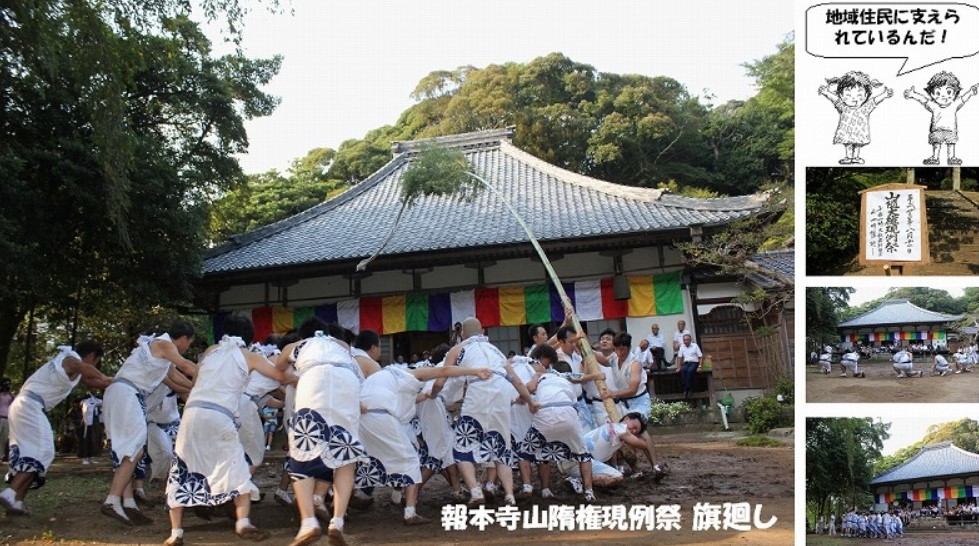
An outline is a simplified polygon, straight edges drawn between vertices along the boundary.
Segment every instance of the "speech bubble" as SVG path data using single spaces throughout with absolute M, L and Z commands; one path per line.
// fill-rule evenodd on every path
M 806 50 L 810 55 L 827 58 L 900 58 L 905 60 L 898 70 L 898 76 L 948 60 L 970 57 L 979 53 L 979 8 L 970 4 L 953 3 L 825 3 L 812 6 L 806 12 Z

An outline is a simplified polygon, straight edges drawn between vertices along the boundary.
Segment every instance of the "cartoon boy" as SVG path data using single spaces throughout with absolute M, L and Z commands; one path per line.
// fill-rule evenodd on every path
M 969 99 L 976 95 L 979 90 L 979 84 L 974 85 L 965 93 L 960 96 L 961 86 L 959 79 L 953 74 L 945 70 L 932 76 L 925 88 L 927 96 L 915 91 L 913 86 L 904 92 L 905 98 L 916 100 L 932 114 L 929 135 L 929 142 L 933 148 L 932 155 L 923 161 L 923 165 L 938 165 L 941 145 L 946 143 L 947 149 L 947 165 L 961 165 L 963 161 L 955 156 L 955 145 L 958 141 L 957 124 L 957 112 Z
M 886 87 L 877 96 L 872 96 L 873 88 L 883 85 L 878 81 L 873 80 L 865 73 L 858 71 L 849 71 L 841 77 L 827 78 L 827 84 L 819 87 L 818 93 L 832 102 L 840 117 L 833 144 L 843 144 L 846 156 L 838 161 L 842 165 L 859 165 L 865 162 L 860 156 L 860 149 L 871 142 L 869 116 L 879 103 L 893 95 L 893 90 Z

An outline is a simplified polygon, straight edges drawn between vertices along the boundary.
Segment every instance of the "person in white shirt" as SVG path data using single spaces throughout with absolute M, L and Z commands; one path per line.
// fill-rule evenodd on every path
M 960 348 L 954 355 L 955 361 L 956 374 L 964 372 L 971 372 L 971 364 L 969 355 Z
M 905 348 L 901 348 L 893 357 L 893 366 L 896 372 L 898 378 L 907 377 L 914 375 L 921 377 L 923 372 L 920 370 L 916 372 L 913 371 L 912 354 Z
M 665 364 L 665 341 L 664 337 L 659 331 L 659 326 L 656 322 L 651 325 L 651 333 L 645 337 L 652 360 L 651 371 L 654 366 L 656 370 L 661 370 Z
M 92 457 L 99 454 L 102 440 L 102 430 L 100 426 L 100 420 L 102 400 L 90 392 L 88 397 L 84 399 L 80 402 L 83 422 L 83 431 L 79 449 L 79 456 L 82 460 L 82 465 L 92 464 Z
M 691 334 L 687 333 L 682 338 L 682 343 L 677 350 L 677 356 L 682 366 L 678 370 L 683 388 L 684 392 L 684 398 L 688 398 L 693 385 L 694 378 L 702 363 L 703 357 L 702 351 L 697 344 L 692 342 Z M 681 320 L 678 326 L 684 324 Z
M 541 324 L 535 324 L 528 328 L 528 334 L 532 344 L 529 349 L 527 354 L 528 356 L 538 347 L 547 344 L 549 338 L 546 327 Z
M 950 366 L 947 360 L 944 356 L 940 355 L 935 355 L 934 360 L 934 364 L 932 374 L 937 374 L 941 376 L 944 376 L 948 374 L 950 370 Z
M 825 374 L 831 373 L 832 369 L 832 357 L 833 349 L 829 344 L 824 347 L 823 353 L 819 357 L 820 371 Z
M 859 353 L 852 349 L 843 355 L 841 361 L 841 377 L 846 377 L 846 373 L 847 369 L 850 369 L 853 377 L 865 377 L 865 373 L 859 370 L 858 364 L 860 357 Z
M 90 340 L 80 343 L 75 347 L 61 346 L 57 355 L 36 371 L 25 381 L 19 393 L 10 406 L 8 416 L 10 428 L 10 456 L 8 478 L 9 486 L 0 492 L 0 504 L 8 515 L 21 515 L 28 514 L 23 501 L 29 489 L 43 487 L 47 471 L 55 458 L 55 445 L 51 425 L 45 413 L 63 401 L 79 382 L 90 388 L 106 388 L 113 379 L 101 373 L 97 368 L 103 356 L 103 349 L 99 343 Z
M 686 324 L 684 320 L 679 320 L 677 323 L 677 330 L 674 334 L 673 341 L 674 356 L 673 360 L 677 370 L 679 370 L 683 361 L 680 358 L 678 352 L 683 343 L 684 336 L 692 334 L 686 329 Z

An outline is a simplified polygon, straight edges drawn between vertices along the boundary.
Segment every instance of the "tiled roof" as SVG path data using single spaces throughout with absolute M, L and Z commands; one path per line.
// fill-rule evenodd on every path
M 677 196 L 661 190 L 623 186 L 583 176 L 549 164 L 518 149 L 508 141 L 513 132 L 500 130 L 438 138 L 440 144 L 462 149 L 475 170 L 508 198 L 540 241 L 567 241 L 603 236 L 677 230 L 693 225 L 716 226 L 758 214 L 765 203 L 761 195 L 706 199 Z M 209 252 L 202 267 L 204 275 L 209 274 L 359 259 L 371 255 L 386 235 L 400 208 L 401 177 L 419 148 L 417 142 L 395 144 L 395 157 L 384 167 L 342 195 L 279 222 L 239 236 Z M 421 197 L 403 215 L 399 229 L 381 255 L 386 256 L 527 242 L 523 231 L 493 192 L 483 191 L 469 203 L 442 197 Z
M 767 270 L 776 272 L 789 278 L 794 278 L 794 268 L 795 258 L 794 249 L 784 249 L 782 250 L 768 251 L 756 254 L 751 258 L 751 262 L 756 264 Z M 777 278 L 759 273 L 752 273 L 747 276 L 748 280 L 760 287 L 765 288 L 775 288 L 783 285 Z
M 837 328 L 851 328 L 869 326 L 892 325 L 907 325 L 931 323 L 942 323 L 955 322 L 962 319 L 963 315 L 953 315 L 927 310 L 910 303 L 908 299 L 895 299 L 884 302 L 874 309 L 840 324 Z
M 925 446 L 914 456 L 903 463 L 887 471 L 870 482 L 871 485 L 877 484 L 910 481 L 934 477 L 967 474 L 979 475 L 979 454 L 972 453 L 958 448 L 951 441 Z

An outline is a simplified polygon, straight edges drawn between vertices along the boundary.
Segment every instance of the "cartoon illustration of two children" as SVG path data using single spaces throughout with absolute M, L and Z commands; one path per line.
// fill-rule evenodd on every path
M 833 143 L 844 145 L 845 157 L 839 160 L 840 165 L 859 165 L 865 162 L 860 156 L 861 148 L 871 142 L 869 116 L 883 100 L 893 96 L 893 89 L 885 87 L 876 97 L 872 95 L 873 89 L 883 85 L 861 71 L 849 71 L 841 77 L 827 79 L 827 84 L 819 87 L 819 93 L 832 102 L 840 116 Z M 962 165 L 962 160 L 955 156 L 955 146 L 958 140 L 957 112 L 965 103 L 979 92 L 979 84 L 973 85 L 964 93 L 957 77 L 949 72 L 943 71 L 933 75 L 925 87 L 925 94 L 916 91 L 914 86 L 904 91 L 904 98 L 915 100 L 932 114 L 928 140 L 932 147 L 932 155 L 923 161 L 923 165 L 938 165 L 942 144 L 947 146 L 947 165 Z

